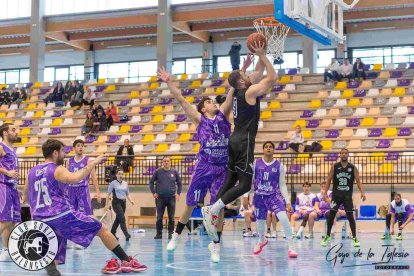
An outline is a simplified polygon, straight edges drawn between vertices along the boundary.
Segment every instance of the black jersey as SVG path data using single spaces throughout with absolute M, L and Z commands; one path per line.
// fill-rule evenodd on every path
M 258 97 L 256 98 L 256 102 L 253 106 L 246 102 L 246 93 L 247 89 L 236 89 L 234 93 L 233 100 L 233 108 L 234 122 L 235 126 L 234 133 L 237 134 L 245 135 L 253 139 L 255 138 L 257 133 L 260 116 L 260 98 Z
M 333 193 L 342 194 L 352 194 L 353 190 L 353 186 L 355 179 L 355 166 L 349 162 L 346 167 L 342 167 L 341 162 L 339 162 L 334 165 L 333 186 L 333 190 L 332 188 Z

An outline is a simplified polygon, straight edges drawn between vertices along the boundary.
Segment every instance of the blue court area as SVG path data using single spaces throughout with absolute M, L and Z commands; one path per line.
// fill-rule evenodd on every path
M 288 259 L 286 255 L 287 242 L 281 238 L 271 240 L 260 256 L 253 256 L 252 250 L 257 238 L 241 238 L 241 232 L 228 231 L 224 235 L 224 240 L 221 253 L 221 263 L 215 264 L 210 262 L 210 256 L 207 248 L 209 241 L 208 236 L 185 236 L 174 254 L 168 253 L 165 249 L 167 240 L 153 240 L 156 231 L 149 229 L 145 234 L 137 234 L 127 243 L 121 239 L 121 243 L 130 254 L 138 254 L 140 260 L 150 268 L 141 274 L 150 275 L 285 275 L 365 275 L 414 275 L 414 237 L 411 233 L 404 236 L 404 241 L 400 242 L 393 240 L 387 244 L 391 245 L 388 251 L 403 252 L 409 255 L 402 259 L 395 258 L 387 265 L 411 265 L 411 270 L 375 270 L 372 263 L 380 262 L 386 249 L 381 246 L 385 243 L 380 240 L 378 234 L 360 234 L 362 256 L 356 259 L 352 256 L 359 251 L 351 247 L 351 240 L 343 240 L 344 247 L 339 252 L 351 254 L 341 265 L 340 255 L 334 268 L 333 263 L 326 261 L 326 255 L 329 249 L 320 247 L 321 234 L 317 232 L 315 240 L 295 241 L 299 255 L 298 259 Z M 100 270 L 111 256 L 99 241 L 95 240 L 90 248 L 86 250 L 69 249 L 67 253 L 67 263 L 59 267 L 63 275 L 101 275 Z M 20 269 L 12 263 L 0 263 L 0 275 L 14 276 L 47 275 L 43 272 L 29 272 Z M 341 243 L 342 239 L 335 239 L 331 245 Z M 370 249 L 371 257 L 367 261 L 367 255 Z M 331 252 L 330 259 L 335 258 L 335 253 Z M 388 260 L 389 256 L 385 256 L 384 261 Z

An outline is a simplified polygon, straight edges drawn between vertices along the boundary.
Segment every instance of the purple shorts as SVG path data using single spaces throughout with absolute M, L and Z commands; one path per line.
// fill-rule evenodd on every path
M 317 218 L 317 220 L 324 218 L 325 218 L 326 213 L 329 213 L 330 211 L 330 209 L 320 209 L 322 213 Z
M 284 200 L 277 195 L 276 194 L 270 195 L 262 195 L 254 194 L 253 200 L 253 204 L 255 207 L 255 216 L 256 216 L 258 220 L 266 220 L 268 211 L 273 212 L 276 214 L 282 211 L 286 211 L 286 208 Z
M 67 239 L 86 248 L 90 245 L 92 241 L 102 227 L 102 223 L 80 212 L 72 210 L 62 216 L 52 220 L 48 221 L 44 221 L 48 225 L 56 232 L 58 240 L 58 250 L 56 260 L 61 264 L 65 263 L 66 249 Z
M 217 195 L 220 189 L 223 185 L 227 175 L 227 169 L 225 165 L 217 166 L 211 164 L 203 161 L 198 161 L 193 172 L 191 182 L 188 189 L 186 199 L 186 204 L 189 206 L 195 206 L 202 200 L 203 200 L 207 193 L 207 191 L 210 191 L 211 198 L 210 203 L 214 203 Z
M 303 217 L 303 215 L 298 211 L 296 211 L 292 214 L 296 214 L 300 217 L 297 219 L 302 219 Z M 305 213 L 309 214 L 313 212 L 313 210 L 312 211 L 308 211 Z
M 3 184 L 0 184 L 0 222 L 12 222 L 17 223 L 21 222 L 21 213 L 20 200 L 19 195 L 17 189 L 12 186 L 7 185 Z
M 91 202 L 89 187 L 87 186 L 75 186 L 67 185 L 64 189 L 64 193 L 66 198 L 68 199 L 69 203 L 73 209 L 83 213 L 87 215 L 93 215 L 93 212 Z

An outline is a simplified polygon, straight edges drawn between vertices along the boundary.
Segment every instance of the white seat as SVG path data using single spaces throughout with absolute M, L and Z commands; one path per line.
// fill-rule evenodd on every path
M 377 89 L 369 89 L 368 94 L 367 92 L 367 97 L 375 97 L 379 96 L 379 90 Z
M 394 87 L 398 86 L 398 83 L 396 79 L 389 79 L 385 85 L 384 87 Z
M 54 113 L 52 110 L 50 110 L 46 111 L 46 113 L 42 116 L 45 117 L 48 118 L 46 117 L 51 117 L 55 114 Z
M 303 67 L 305 68 L 301 68 L 299 72 L 299 74 L 309 74 L 310 73 L 310 69 L 307 67 Z
M 18 107 L 18 105 L 16 104 L 11 104 L 9 108 L 9 110 L 16 110 Z
M 387 63 L 386 65 L 385 63 L 384 69 L 387 70 L 394 70 L 395 68 L 395 64 L 391 63 Z
M 166 134 L 157 134 L 155 140 L 157 142 L 164 142 L 166 139 Z
M 405 126 L 414 126 L 414 117 L 406 117 L 406 118 L 403 124 Z
M 337 99 L 335 98 L 340 98 L 341 96 L 341 92 L 338 90 L 332 90 L 329 95 L 328 98 L 333 98 Z
M 179 144 L 171 144 L 170 148 L 166 151 L 171 152 L 179 152 L 181 147 L 181 145 Z
M 367 114 L 367 112 L 366 108 L 357 108 L 354 114 L 354 116 L 363 116 Z
M 34 111 L 28 111 L 23 117 L 23 118 L 28 119 L 34 116 Z
M 323 117 L 327 115 L 327 110 L 325 109 L 317 109 L 314 115 L 314 117 Z
M 397 115 L 404 115 L 408 114 L 408 107 L 406 106 L 398 106 L 394 114 Z
M 295 84 L 287 84 L 283 90 L 286 91 L 292 91 L 296 90 L 296 88 Z
M 368 135 L 368 130 L 364 128 L 360 129 L 357 129 L 356 133 L 355 133 L 354 137 L 367 137 Z
M 114 126 L 111 126 L 109 130 L 106 132 L 111 133 L 115 133 L 119 131 L 119 126 L 112 125 Z
M 141 120 L 141 116 L 137 115 L 138 116 L 133 116 L 129 122 L 130 124 L 133 123 L 139 123 Z
M 168 85 L 164 82 L 162 82 L 159 88 L 163 89 L 168 87 Z
M 48 103 L 46 107 L 44 108 L 47 110 L 55 109 L 56 107 L 55 103 L 54 102 L 52 103 Z
M 345 127 L 346 125 L 346 119 L 336 119 L 334 125 L 334 127 Z
M 18 155 L 22 154 L 26 151 L 25 147 L 18 147 L 16 150 L 16 154 Z
M 43 128 L 41 132 L 40 131 L 39 135 L 49 135 L 50 131 L 50 128 Z
M 265 126 L 264 125 L 263 121 L 259 121 L 259 123 L 258 128 L 261 129 Z
M 171 94 L 170 90 L 163 90 L 161 94 L 159 95 L 162 97 L 166 97 L 171 95 Z
M 134 153 L 142 152 L 144 146 L 141 144 L 137 145 L 136 145 L 133 147 Z
M 192 74 L 190 78 L 192 80 L 198 79 L 199 77 L 199 75 L 197 74 Z
M 130 103 L 127 105 L 131 106 L 135 106 L 140 104 L 140 99 L 132 99 Z
M 164 122 L 168 123 L 169 122 L 173 122 L 175 120 L 175 116 L 170 114 L 168 115 L 166 115 L 163 121 Z
M 130 135 L 122 135 L 120 141 L 123 142 L 126 140 L 131 140 L 131 139 Z
M 177 130 L 178 131 L 187 131 L 189 128 L 188 124 L 179 124 L 179 126 Z
M 260 104 L 260 110 L 266 109 L 268 106 L 268 102 L 265 102 L 261 101 Z
M 212 83 L 212 81 L 210 80 L 204 80 L 202 86 L 205 87 L 210 87 Z
M 335 104 L 334 106 L 337 107 L 343 107 L 347 105 L 347 100 L 345 99 L 338 99 Z
M 68 125 L 72 125 L 73 123 L 73 119 L 71 118 L 65 118 L 64 122 L 61 124 L 65 126 Z
M 390 105 L 399 105 L 400 103 L 400 98 L 398 97 L 390 97 L 387 104 Z
M 52 124 L 52 119 L 46 119 L 39 125 L 42 126 L 48 126 Z

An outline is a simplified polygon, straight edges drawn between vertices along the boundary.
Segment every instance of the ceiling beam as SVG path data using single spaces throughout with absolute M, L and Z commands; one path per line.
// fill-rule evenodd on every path
M 373 18 L 383 18 L 384 21 L 389 19 L 393 17 L 402 16 L 410 16 L 414 15 L 414 7 L 410 8 L 395 8 L 383 9 L 367 11 L 354 11 L 350 10 L 350 11 L 344 13 L 344 20 L 356 20 L 361 19 L 361 20 Z
M 346 32 L 349 33 L 367 32 L 368 31 L 364 29 L 377 29 L 377 27 L 380 31 L 382 28 L 389 28 L 389 30 L 404 29 L 409 29 L 414 28 L 414 22 L 409 20 L 394 20 L 396 21 L 380 22 L 372 22 L 352 23 L 346 24 Z M 376 31 L 374 30 L 367 30 L 370 31 Z
M 95 31 L 75 33 L 69 33 L 68 36 L 71 41 L 83 40 L 98 39 L 116 37 L 127 37 L 141 35 L 147 35 L 156 34 L 157 32 L 157 28 L 155 27 L 144 27 L 142 28 L 130 28 L 113 30 L 99 31 Z
M 0 36 L 22 35 L 29 34 L 30 34 L 30 25 L 16 25 L 12 26 L 1 26 L 0 29 Z
M 84 51 L 88 51 L 90 48 L 90 43 L 87 41 L 71 41 L 68 39 L 68 35 L 64 32 L 53 32 L 51 33 L 46 33 L 46 37 L 60 42 L 68 45 L 80 50 Z
M 192 31 L 191 26 L 187 23 L 189 22 L 173 22 L 173 27 L 177 30 L 178 30 L 195 38 L 203 42 L 209 42 L 210 38 L 210 33 L 207 31 L 198 31 L 196 32 Z
M 15 47 L 11 48 L 0 48 L 0 55 L 5 54 L 30 54 L 30 47 Z M 73 50 L 73 48 L 68 46 L 69 45 L 61 44 L 59 45 L 46 45 L 45 50 L 47 52 L 53 51 L 56 50 Z
M 218 22 L 205 22 L 201 23 L 197 22 L 191 23 L 191 28 L 193 32 L 200 31 L 218 30 L 231 29 L 246 28 L 250 27 L 253 28 L 253 20 L 249 19 L 243 19 L 241 20 L 217 21 Z

